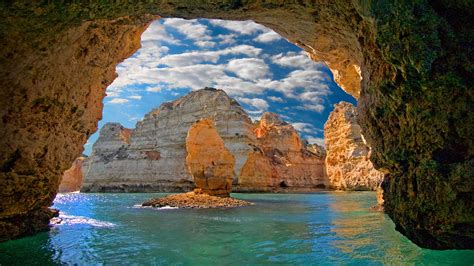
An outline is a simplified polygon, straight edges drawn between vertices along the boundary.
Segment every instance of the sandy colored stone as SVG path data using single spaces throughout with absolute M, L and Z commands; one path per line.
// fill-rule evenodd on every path
M 254 131 L 256 137 L 256 141 L 246 163 L 242 169 L 237 186 L 237 191 L 265 191 L 269 192 L 288 191 L 297 191 L 302 192 L 327 187 L 328 185 L 324 167 L 324 157 L 321 157 L 307 150 L 306 143 L 302 141 L 297 131 L 290 124 L 283 121 L 277 114 L 266 112 L 256 124 Z
M 325 140 L 325 144 L 327 153 L 326 158 L 326 165 L 327 173 L 331 187 L 344 190 L 375 190 L 379 187 L 383 179 L 384 174 L 374 168 L 370 160 L 370 149 L 364 142 L 360 127 L 356 119 L 357 114 L 356 109 L 352 104 L 345 102 L 341 102 L 336 104 L 327 121 L 324 128 Z
M 213 121 L 209 119 L 202 119 L 194 124 L 189 130 L 186 140 L 186 148 L 187 152 L 186 163 L 189 171 L 193 178 L 196 188 L 195 190 L 214 196 L 228 197 L 232 189 L 232 183 L 234 172 L 235 158 L 225 146 L 214 125 Z
M 61 183 L 60 183 L 58 192 L 63 193 L 78 191 L 79 191 L 82 185 L 83 181 L 82 164 L 85 157 L 79 157 L 74 161 L 72 165 L 69 169 L 65 171 L 61 179 Z
M 254 205 L 249 202 L 228 197 L 221 197 L 209 195 L 205 193 L 201 193 L 194 191 L 186 193 L 179 194 L 175 194 L 160 198 L 155 198 L 143 203 L 142 206 L 148 206 L 161 208 L 162 207 L 192 208 L 202 209 L 203 208 L 229 208 L 245 206 Z

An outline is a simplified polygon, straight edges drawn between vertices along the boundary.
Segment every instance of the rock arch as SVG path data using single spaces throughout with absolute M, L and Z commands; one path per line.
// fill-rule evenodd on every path
M 472 62 L 473 6 L 469 1 L 396 2 L 388 0 L 374 1 L 315 1 L 171 0 L 167 1 L 136 1 L 132 3 L 84 2 L 66 4 L 12 1 L 0 4 L 0 82 L 1 86 L 0 103 L 0 239 L 16 237 L 46 228 L 44 217 L 50 214 L 44 209 L 50 205 L 57 191 L 60 175 L 81 152 L 87 137 L 97 129 L 97 122 L 100 118 L 105 89 L 115 77 L 114 67 L 138 49 L 141 34 L 150 22 L 160 17 L 251 19 L 273 29 L 310 53 L 312 59 L 325 61 L 332 70 L 337 84 L 359 99 L 359 121 L 373 150 L 373 164 L 387 173 L 383 184 L 386 210 L 395 223 L 397 229 L 420 246 L 434 248 L 474 248 L 473 217 L 473 143 L 471 135 L 473 120 Z

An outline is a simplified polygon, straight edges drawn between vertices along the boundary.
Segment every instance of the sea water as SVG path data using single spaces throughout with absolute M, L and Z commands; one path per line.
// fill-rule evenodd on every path
M 53 206 L 61 211 L 62 224 L 52 226 L 50 231 L 17 240 L 0 243 L 0 265 L 52 265 L 59 264 L 98 265 L 160 265 L 164 264 L 185 265 L 253 265 L 257 264 L 314 265 L 354 264 L 367 265 L 394 264 L 451 265 L 474 265 L 474 251 L 462 251 L 456 250 L 438 251 L 420 248 L 396 231 L 393 223 L 387 215 L 370 209 L 375 203 L 375 192 L 328 192 L 312 194 L 232 194 L 237 198 L 253 202 L 253 206 L 230 209 L 166 209 L 142 208 L 138 205 L 145 200 L 166 194 L 88 194 L 80 193 L 58 194 Z

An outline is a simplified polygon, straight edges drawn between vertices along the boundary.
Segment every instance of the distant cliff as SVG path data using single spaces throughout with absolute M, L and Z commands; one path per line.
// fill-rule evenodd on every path
M 191 126 L 200 119 L 207 119 L 213 122 L 227 149 L 235 158 L 233 181 L 233 191 L 301 191 L 327 187 L 329 183 L 324 172 L 324 157 L 308 151 L 296 131 L 291 125 L 280 120 L 276 114 L 265 113 L 260 121 L 254 124 L 240 105 L 223 91 L 209 88 L 205 88 L 191 93 L 172 102 L 165 103 L 150 112 L 137 125 L 135 129 L 127 129 L 116 123 L 108 123 L 101 129 L 99 138 L 93 147 L 91 156 L 83 163 L 84 181 L 82 192 L 138 192 L 157 191 L 168 192 L 189 191 L 194 188 L 194 183 L 186 165 L 186 137 Z

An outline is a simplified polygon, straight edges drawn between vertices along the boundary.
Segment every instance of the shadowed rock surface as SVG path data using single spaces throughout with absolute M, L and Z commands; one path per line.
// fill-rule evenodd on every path
M 305 1 L 291 2 L 269 1 L 193 1 L 176 0 L 156 3 L 148 1 L 122 2 L 86 2 L 60 3 L 8 1 L 0 4 L 0 77 L 1 94 L 0 101 L 0 197 L 0 220 L 2 225 L 13 226 L 18 230 L 1 230 L 3 239 L 34 232 L 35 224 L 45 223 L 40 218 L 22 226 L 13 225 L 10 221 L 50 206 L 57 191 L 61 175 L 81 153 L 88 136 L 96 130 L 101 113 L 105 88 L 113 81 L 115 66 L 139 48 L 140 35 L 149 23 L 160 15 L 166 17 L 244 19 L 252 19 L 275 30 L 284 37 L 308 51 L 313 59 L 326 61 L 339 85 L 358 98 L 359 121 L 366 139 L 373 152 L 371 159 L 376 167 L 387 173 L 383 186 L 386 211 L 399 231 L 421 246 L 433 248 L 474 248 L 474 226 L 473 193 L 474 189 L 473 98 L 472 81 L 474 56 L 472 52 L 474 4 L 470 1 L 356 1 Z
M 81 156 L 74 161 L 72 165 L 69 169 L 65 171 L 62 177 L 58 192 L 63 193 L 78 191 L 79 191 L 82 185 L 83 181 L 82 165 L 84 160 L 86 157 Z

